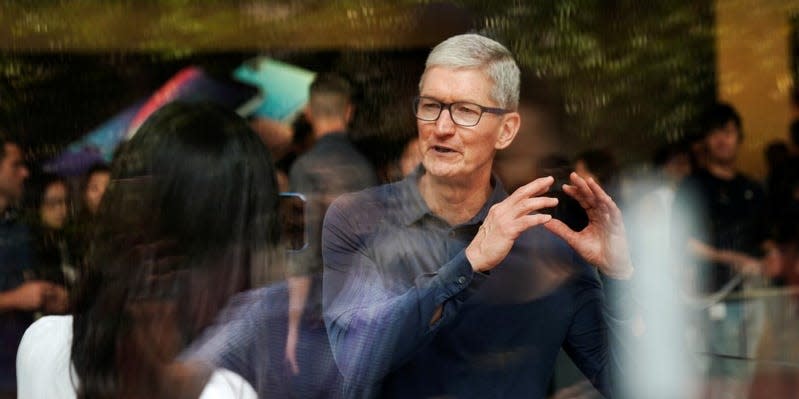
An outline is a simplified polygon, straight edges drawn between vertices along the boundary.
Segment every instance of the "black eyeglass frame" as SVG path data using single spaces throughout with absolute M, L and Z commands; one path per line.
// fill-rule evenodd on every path
M 419 120 L 430 122 L 437 121 L 440 117 L 444 109 L 445 109 L 449 112 L 450 118 L 454 124 L 464 127 L 472 127 L 478 125 L 484 113 L 489 113 L 497 115 L 503 115 L 514 111 L 501 108 L 487 107 L 477 104 L 465 101 L 460 101 L 449 103 L 443 102 L 431 97 L 423 96 L 415 96 L 413 100 L 413 112 L 415 117 Z M 475 123 L 469 125 L 456 122 L 453 115 L 451 107 L 456 104 L 466 104 L 478 107 L 481 111 Z M 433 119 L 425 119 L 418 116 L 417 112 L 419 103 L 421 99 L 431 100 L 440 104 L 441 105 L 435 118 Z

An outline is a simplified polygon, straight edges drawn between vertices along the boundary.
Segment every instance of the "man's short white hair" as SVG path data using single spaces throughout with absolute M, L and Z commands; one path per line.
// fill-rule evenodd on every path
M 493 88 L 490 94 L 493 100 L 497 102 L 500 107 L 511 110 L 516 110 L 518 106 L 520 79 L 520 71 L 510 51 L 500 43 L 486 37 L 476 34 L 462 34 L 447 39 L 436 46 L 428 56 L 425 67 L 425 72 L 432 67 L 440 67 L 456 69 L 483 69 L 493 82 Z M 424 73 L 419 84 L 420 91 L 424 77 Z

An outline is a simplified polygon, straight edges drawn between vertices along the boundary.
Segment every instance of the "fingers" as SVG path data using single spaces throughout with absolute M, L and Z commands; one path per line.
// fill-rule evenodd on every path
M 621 212 L 616 204 L 613 200 L 593 178 L 584 179 L 576 173 L 572 172 L 570 176 L 572 185 L 563 185 L 564 191 L 578 202 L 586 211 L 590 213 L 596 210 L 607 213 L 613 219 L 618 221 L 621 217 Z
M 582 207 L 588 211 L 596 207 L 596 200 L 595 196 L 589 187 L 585 179 L 584 179 L 573 171 L 570 175 L 571 185 L 564 184 L 563 189 L 566 193 L 575 199 Z
M 603 204 L 609 212 L 612 218 L 621 218 L 621 212 L 613 199 L 602 188 L 596 181 L 592 179 L 588 179 L 587 184 L 591 191 L 595 195 L 599 202 Z
M 555 207 L 558 203 L 558 199 L 549 197 L 535 197 L 522 200 L 518 203 L 516 216 L 519 216 L 527 214 L 538 211 L 545 208 L 550 208 Z
M 552 216 L 545 214 L 534 214 L 522 216 L 519 220 L 522 225 L 521 227 L 522 231 L 538 225 L 544 224 L 552 220 Z
M 539 178 L 519 188 L 507 198 L 514 203 L 531 197 L 540 195 L 548 191 L 551 186 L 554 182 L 554 178 L 551 176 L 546 176 L 548 177 Z

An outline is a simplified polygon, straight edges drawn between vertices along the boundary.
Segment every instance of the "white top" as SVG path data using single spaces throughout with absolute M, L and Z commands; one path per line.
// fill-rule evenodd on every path
M 77 378 L 71 365 L 70 356 L 72 340 L 72 316 L 46 316 L 33 323 L 24 334 L 18 350 L 16 362 L 18 399 L 74 399 L 76 395 L 75 389 Z M 201 394 L 199 399 L 228 398 L 247 399 L 258 398 L 253 388 L 240 375 L 222 368 L 215 370 Z

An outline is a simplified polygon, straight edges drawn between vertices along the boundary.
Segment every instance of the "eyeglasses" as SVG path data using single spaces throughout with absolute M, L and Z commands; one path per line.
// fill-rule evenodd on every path
M 512 111 L 500 108 L 485 107 L 480 105 L 467 102 L 444 103 L 429 97 L 418 96 L 413 100 L 414 113 L 417 119 L 430 122 L 438 120 L 443 109 L 448 109 L 451 120 L 456 124 L 463 127 L 469 127 L 477 125 L 482 117 L 483 113 L 490 113 L 500 115 L 512 112 Z

